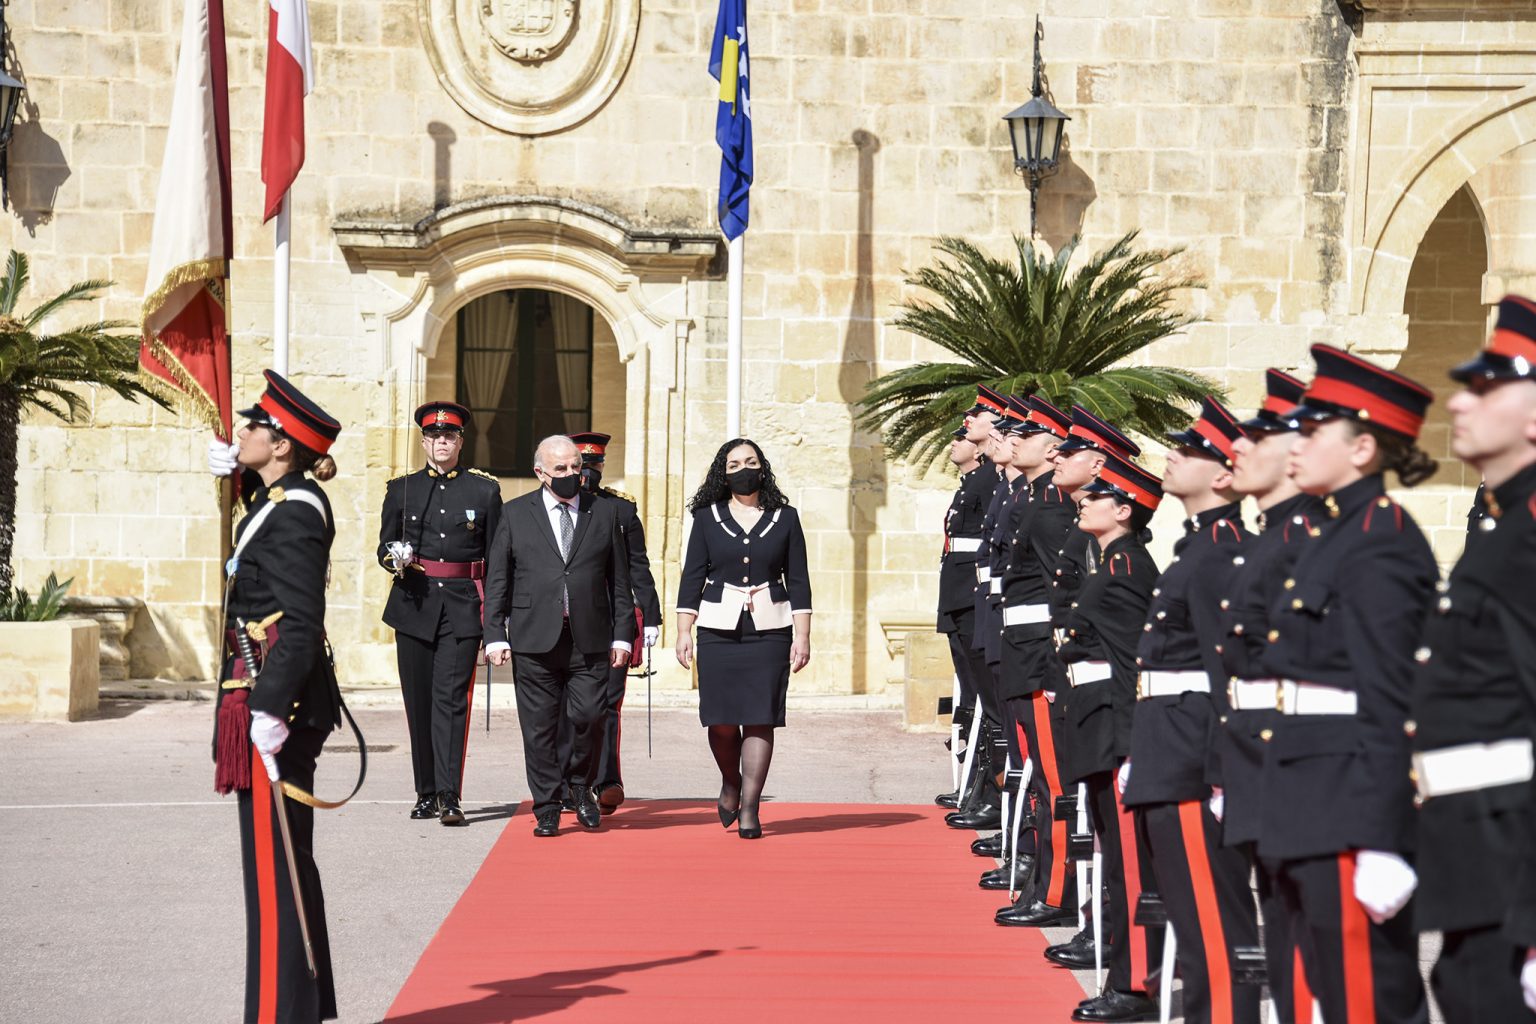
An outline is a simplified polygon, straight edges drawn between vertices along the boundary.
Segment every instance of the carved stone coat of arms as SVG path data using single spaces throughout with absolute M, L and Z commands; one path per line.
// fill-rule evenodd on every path
M 570 37 L 576 18 L 578 0 L 480 0 L 481 19 L 489 38 L 500 51 L 515 60 L 532 63 L 545 60 L 560 49 Z

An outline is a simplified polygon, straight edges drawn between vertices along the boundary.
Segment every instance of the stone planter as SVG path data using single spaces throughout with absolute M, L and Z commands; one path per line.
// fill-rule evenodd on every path
M 131 658 L 127 640 L 134 627 L 139 611 L 143 609 L 145 603 L 138 598 L 74 596 L 65 598 L 60 618 L 95 620 L 100 628 L 100 678 L 104 681 L 122 681 L 131 677 L 130 666 Z
M 904 728 L 911 732 L 941 732 L 949 730 L 951 716 L 937 714 L 938 699 L 953 695 L 953 669 L 947 636 L 929 631 L 917 632 L 908 633 L 904 650 Z
M 94 620 L 62 619 L 50 622 L 0 622 L 0 717 L 75 721 L 94 713 L 98 707 L 100 678 L 99 652 L 100 628 Z

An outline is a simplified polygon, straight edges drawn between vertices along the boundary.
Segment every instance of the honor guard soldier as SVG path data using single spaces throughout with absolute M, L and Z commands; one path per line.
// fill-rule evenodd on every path
M 1316 525 L 1327 517 L 1321 498 L 1300 492 L 1286 470 L 1299 425 L 1286 414 L 1300 403 L 1305 387 L 1299 379 L 1272 368 L 1266 372 L 1266 401 L 1253 417 L 1239 424 L 1245 434 L 1234 443 L 1234 489 L 1256 501 L 1258 533 L 1247 538 L 1231 555 L 1233 569 L 1219 604 L 1223 623 L 1219 651 L 1227 678 L 1224 684 L 1228 707 L 1213 738 L 1217 785 L 1210 802 L 1212 812 L 1222 823 L 1222 843 L 1239 851 L 1251 867 L 1261 818 L 1261 770 L 1267 745 L 1260 736 L 1273 733 L 1281 716 L 1276 709 L 1277 680 L 1263 676 L 1261 662 L 1269 630 L 1269 609 Z M 1309 1014 L 1312 1000 L 1303 975 L 1294 970 L 1294 944 L 1285 930 L 1285 920 L 1263 873 L 1259 873 L 1259 905 L 1264 924 L 1263 945 L 1275 954 L 1268 958 L 1267 980 L 1280 1024 L 1295 1024 L 1297 1006 Z M 1255 955 L 1229 939 L 1236 960 Z
M 1066 665 L 1072 687 L 1063 699 L 1065 710 L 1063 782 L 1085 784 L 1091 823 L 1101 854 L 1103 878 L 1095 877 L 1092 884 L 1106 891 L 1106 901 L 1097 920 L 1109 973 L 1100 994 L 1083 1001 L 1072 1014 L 1073 1021 L 1144 1020 L 1156 1007 L 1141 990 L 1153 957 L 1160 957 L 1161 932 L 1151 936 L 1132 922 L 1132 910 L 1151 881 L 1145 849 L 1117 792 L 1116 776 L 1129 753 L 1137 677 L 1136 652 L 1159 570 L 1144 546 L 1144 532 L 1162 496 L 1158 479 L 1117 454 L 1109 453 L 1094 479 L 1076 489 L 1083 494 L 1078 527 L 1092 536 L 1101 552 L 1067 615 L 1059 656 Z
M 427 465 L 422 469 L 388 481 L 382 508 L 377 558 L 394 576 L 382 620 L 395 631 L 397 658 L 410 741 L 417 800 L 409 815 L 414 819 L 438 817 L 443 825 L 460 825 L 465 820 L 460 805 L 475 671 L 482 633 L 482 608 L 486 553 L 497 526 L 502 502 L 498 480 L 489 474 L 459 465 L 466 427 L 470 422 L 470 410 L 453 402 L 428 402 L 414 412 Z
M 640 634 L 633 649 L 633 664 L 642 664 L 641 643 L 646 649 L 654 646 L 659 636 L 661 613 L 658 596 L 647 555 L 645 538 L 635 498 L 600 484 L 610 435 L 593 432 L 569 434 L 582 459 L 581 488 L 599 499 L 616 502 L 620 526 L 627 542 L 631 585 Z M 603 814 L 611 813 L 623 803 L 624 795 L 620 758 L 621 749 L 621 711 L 626 689 L 628 666 L 610 667 L 605 702 L 603 731 L 595 788 L 598 804 Z M 568 749 L 567 728 L 562 726 L 562 749 Z
M 1450 399 L 1452 452 L 1485 477 L 1484 517 L 1469 535 L 1465 551 L 1432 607 L 1416 658 L 1412 718 L 1404 727 L 1414 748 L 1413 771 L 1419 801 L 1417 927 L 1444 932 L 1442 950 L 1430 980 L 1447 1024 L 1536 1021 L 1536 915 L 1533 911 L 1531 873 L 1536 861 L 1536 816 L 1531 805 L 1536 714 L 1536 448 L 1536 302 L 1510 295 L 1501 302 L 1492 338 L 1479 357 L 1450 371 L 1464 389 Z
M 316 480 L 331 479 L 336 466 L 327 453 L 342 428 L 325 411 L 274 371 L 265 372 L 267 387 L 255 406 L 237 414 L 247 420 L 233 446 L 218 442 L 210 447 L 210 469 L 219 477 L 241 469 L 246 514 L 237 527 L 225 603 L 226 642 L 215 730 L 216 790 L 237 791 L 246 913 L 247 948 L 244 1020 L 249 1023 L 278 1021 L 302 1024 L 336 1018 L 337 1012 L 321 881 L 313 856 L 314 810 L 310 803 L 317 759 L 329 733 L 340 724 L 343 705 L 325 637 L 326 588 L 335 529 L 330 503 Z
M 977 559 L 982 544 L 984 519 L 1000 477 L 987 452 L 993 425 L 1001 419 L 1005 403 L 1003 396 L 983 385 L 978 385 L 977 401 L 966 413 L 962 435 L 951 445 L 951 460 L 961 471 L 959 486 L 946 513 L 940 571 L 937 632 L 948 635 L 952 659 L 959 685 L 960 701 L 953 711 L 962 734 L 979 745 L 973 761 L 974 777 L 981 780 L 990 743 L 982 743 L 982 728 L 971 720 L 980 690 L 988 688 L 989 673 L 980 652 L 973 650 Z M 956 808 L 957 793 L 936 797 L 938 805 Z M 980 785 L 969 785 L 966 795 L 979 794 Z M 996 716 L 995 708 L 986 713 Z
M 1010 733 L 1024 738 L 1016 743 L 1014 756 L 1030 760 L 1028 791 L 1034 795 L 1035 869 L 1022 879 L 1015 877 L 1011 865 L 1005 865 L 1003 880 L 1020 893 L 1018 901 L 997 918 L 1001 923 L 1040 926 L 1063 923 L 1076 915 L 1075 887 L 1066 885 L 1066 822 L 1055 819 L 1052 803 L 1062 793 L 1057 754 L 1059 740 L 1050 723 L 1050 703 L 1065 686 L 1065 675 L 1055 653 L 1048 600 L 1050 569 L 1076 520 L 1076 507 L 1066 493 L 1052 482 L 1055 451 L 1070 431 L 1070 416 L 1036 395 L 1024 400 L 1029 412 L 1012 441 L 1014 466 L 1027 478 L 1027 497 L 1016 504 L 1001 577 L 1003 661 L 999 687 L 1010 717 Z
M 1300 436 L 1290 454 L 1291 475 L 1301 490 L 1323 497 L 1326 512 L 1317 537 L 1305 546 L 1270 609 L 1262 673 L 1278 680 L 1276 705 L 1283 717 L 1267 736 L 1257 853 L 1290 934 L 1301 948 L 1306 978 L 1328 1024 L 1359 1024 L 1364 1021 L 1425 1022 L 1428 1016 L 1409 901 L 1417 879 L 1409 863 L 1416 835 L 1407 733 L 1414 654 L 1438 575 L 1428 543 L 1409 514 L 1386 495 L 1383 474 L 1390 468 L 1407 487 L 1431 476 L 1436 464 L 1415 445 L 1432 395 L 1416 382 L 1328 345 L 1314 345 L 1316 376 L 1292 416 L 1300 422 Z
M 1257 947 L 1257 917 L 1249 885 L 1250 869 L 1242 854 L 1221 844 L 1219 823 L 1208 806 L 1209 738 L 1226 706 L 1225 673 L 1218 652 L 1222 639 L 1219 603 L 1233 569 L 1233 552 L 1247 539 L 1232 473 L 1234 445 L 1242 434 L 1235 418 L 1216 398 L 1207 396 L 1191 428 L 1169 435 L 1170 448 L 1162 484 L 1165 494 L 1180 499 L 1187 517 L 1170 564 L 1157 581 L 1137 650 L 1138 681 L 1129 760 L 1121 769 L 1122 801 L 1131 808 L 1151 856 L 1152 874 L 1175 937 L 1185 1019 L 1191 1024 L 1259 1024 L 1260 986 L 1233 981 L 1228 946 Z

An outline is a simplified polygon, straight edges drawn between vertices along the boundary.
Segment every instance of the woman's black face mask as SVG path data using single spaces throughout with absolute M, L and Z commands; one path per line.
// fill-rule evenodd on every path
M 756 493 L 760 488 L 764 472 L 759 468 L 747 467 L 727 474 L 726 479 L 731 492 L 736 495 L 744 496 Z

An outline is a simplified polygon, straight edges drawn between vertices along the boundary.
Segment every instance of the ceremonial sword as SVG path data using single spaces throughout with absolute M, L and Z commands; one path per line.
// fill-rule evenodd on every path
M 285 796 L 280 778 L 274 776 L 270 781 L 275 813 L 277 818 L 290 878 L 291 887 L 306 959 L 306 963 L 311 979 L 317 978 L 318 974 L 309 925 L 303 898 L 295 849 L 285 805 Z M 254 685 L 258 675 L 254 651 L 243 619 L 236 617 L 236 642 L 245 663 L 247 673 Z M 253 804 L 253 814 L 257 811 Z

